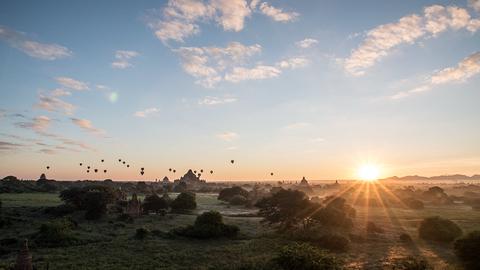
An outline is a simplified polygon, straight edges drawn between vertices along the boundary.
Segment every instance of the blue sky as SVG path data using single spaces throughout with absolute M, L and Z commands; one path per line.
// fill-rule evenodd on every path
M 0 6 L 0 152 L 0 174 L 34 179 L 50 165 L 49 175 L 55 179 L 102 178 L 149 180 L 169 175 L 168 168 L 176 168 L 178 172 L 193 168 L 216 171 L 206 179 L 300 179 L 304 175 L 310 179 L 354 178 L 360 164 L 372 163 L 381 168 L 381 176 L 415 174 L 480 173 L 479 77 L 480 69 L 480 1 L 268 1 L 220 0 L 188 1 L 172 0 L 168 1 L 1 1 Z M 78 162 L 110 170 L 107 175 L 91 175 Z M 129 170 L 115 161 L 119 157 L 132 164 Z M 148 168 L 144 177 L 138 174 L 139 165 Z M 237 160 L 235 166 L 229 165 L 230 158 Z

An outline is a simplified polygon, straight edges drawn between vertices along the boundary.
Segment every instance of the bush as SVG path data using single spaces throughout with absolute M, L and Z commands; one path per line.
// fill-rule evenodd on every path
M 398 259 L 394 262 L 394 266 L 393 269 L 404 270 L 428 270 L 433 269 L 428 263 L 425 259 L 416 257 L 405 257 L 407 258 Z
M 327 270 L 342 269 L 341 265 L 338 260 L 334 257 L 329 255 L 310 245 L 306 244 L 291 244 L 282 248 L 274 260 L 278 265 L 281 269 L 288 270 L 294 270 L 298 269 L 307 270 Z
M 399 240 L 404 243 L 406 244 L 410 244 L 413 243 L 413 240 L 410 235 L 406 233 L 403 233 L 399 235 Z
M 244 205 L 248 202 L 247 198 L 241 195 L 236 195 L 232 197 L 229 202 L 232 205 Z
M 345 252 L 349 249 L 350 245 L 350 240 L 345 237 L 341 235 L 335 234 L 330 234 L 322 236 L 315 241 L 318 245 L 319 247 L 327 249 L 331 251 L 341 252 Z
M 442 242 L 450 242 L 462 235 L 462 231 L 460 227 L 455 223 L 450 220 L 441 218 L 437 216 L 435 217 L 430 217 L 423 220 L 420 225 L 419 230 L 419 237 L 426 240 L 430 240 Z
M 150 211 L 157 213 L 162 212 L 166 209 L 168 209 L 168 202 L 163 198 L 154 193 L 150 195 L 145 197 L 143 204 L 143 210 L 148 213 Z
M 411 209 L 420 210 L 420 209 L 424 209 L 424 203 L 422 201 L 412 198 L 408 198 L 410 199 L 405 200 L 405 204 Z
M 172 210 L 175 211 L 179 211 L 192 210 L 196 208 L 197 206 L 195 199 L 195 194 L 193 193 L 187 192 L 183 192 L 178 195 L 176 199 L 172 201 L 171 206 Z
M 245 197 L 243 198 L 247 198 L 248 196 L 248 191 L 238 186 L 234 186 L 234 187 L 222 189 L 219 193 L 218 197 L 216 198 L 219 200 L 227 202 L 230 202 L 233 197 L 239 195 Z
M 346 229 L 350 229 L 353 227 L 353 223 L 352 218 L 355 217 L 356 212 L 351 206 L 347 204 L 344 198 L 338 197 L 329 201 L 326 206 L 314 212 L 314 214 L 310 216 L 313 220 L 325 226 Z
M 150 233 L 151 232 L 147 229 L 142 227 L 141 228 L 137 228 L 136 230 L 135 237 L 136 239 L 141 240 L 145 239 Z
M 463 238 L 457 240 L 454 245 L 454 249 L 457 256 L 460 260 L 464 266 L 466 270 L 475 269 L 480 269 L 480 260 L 478 255 L 480 248 L 480 231 L 473 231 Z
M 42 224 L 39 230 L 35 236 L 35 242 L 40 246 L 44 246 L 53 247 L 71 244 L 76 241 L 75 237 L 73 236 L 71 232 L 75 225 L 71 220 L 65 219 L 56 220 Z
M 197 217 L 193 226 L 188 226 L 184 228 L 175 229 L 173 232 L 176 234 L 189 237 L 203 239 L 225 237 L 232 237 L 236 236 L 239 230 L 238 226 L 224 224 L 220 213 L 215 211 L 211 211 L 203 213 Z
M 44 211 L 47 214 L 56 217 L 62 217 L 71 214 L 75 211 L 75 207 L 69 204 L 62 204 L 60 205 L 46 208 Z
M 368 222 L 366 227 L 367 233 L 384 233 L 384 230 L 376 225 L 376 224 L 372 222 Z

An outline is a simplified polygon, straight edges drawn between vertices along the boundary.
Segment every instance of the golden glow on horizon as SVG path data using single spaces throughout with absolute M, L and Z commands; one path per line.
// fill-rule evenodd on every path
M 367 164 L 364 164 L 360 166 L 357 173 L 360 180 L 365 181 L 374 181 L 378 179 L 380 174 L 380 171 L 378 166 L 374 164 L 369 164 L 371 163 Z

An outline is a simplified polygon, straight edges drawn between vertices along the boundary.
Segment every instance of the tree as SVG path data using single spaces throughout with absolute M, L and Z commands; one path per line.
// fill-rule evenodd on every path
M 480 231 L 474 231 L 469 233 L 466 237 L 456 240 L 454 245 L 454 249 L 457 256 L 460 259 L 466 270 L 480 269 L 480 261 L 478 257 L 478 252 L 480 248 Z
M 188 226 L 184 228 L 175 229 L 174 233 L 184 236 L 203 239 L 225 237 L 232 237 L 238 234 L 239 229 L 237 226 L 224 224 L 222 216 L 219 212 L 215 211 L 209 211 L 203 213 L 196 218 L 194 225 Z
M 306 195 L 302 191 L 281 189 L 273 195 L 262 199 L 255 205 L 259 208 L 259 215 L 264 217 L 264 221 L 270 224 L 276 224 L 282 229 L 290 228 L 302 221 L 312 212 L 312 206 L 319 207 L 318 205 L 311 203 Z
M 282 248 L 274 260 L 280 267 L 280 269 L 289 270 L 295 269 L 312 270 L 331 270 L 342 269 L 342 264 L 334 257 L 325 253 L 311 245 L 305 243 L 301 244 L 294 243 L 286 246 Z
M 352 219 L 356 213 L 354 208 L 347 204 L 345 199 L 340 197 L 335 197 L 333 198 L 329 198 L 325 207 L 319 209 L 312 214 L 311 217 L 312 220 L 319 223 L 324 226 L 341 228 L 348 229 L 353 228 L 353 223 Z
M 419 237 L 426 240 L 430 240 L 442 242 L 450 242 L 454 240 L 462 235 L 462 231 L 460 227 L 455 223 L 450 220 L 441 218 L 437 216 L 433 217 L 430 217 L 423 220 L 420 225 L 419 230 Z
M 77 210 L 86 210 L 85 217 L 92 220 L 97 219 L 104 215 L 106 213 L 108 204 L 114 202 L 118 195 L 112 188 L 105 186 L 91 185 L 93 186 L 87 186 L 83 188 L 78 188 L 74 187 L 63 191 L 60 194 L 60 198 L 67 204 L 73 205 Z
M 159 197 L 156 193 L 153 193 L 153 194 L 146 196 L 143 203 L 143 208 L 145 212 L 147 212 L 151 211 L 157 213 L 161 212 L 163 210 L 168 209 L 168 203 L 163 197 Z
M 182 182 L 184 181 L 178 183 L 178 184 L 174 186 L 173 191 L 176 192 L 180 193 L 188 191 L 187 190 L 187 186 L 186 182 Z
M 230 202 L 233 197 L 237 195 L 238 195 L 242 196 L 246 198 L 248 197 L 248 191 L 238 186 L 234 186 L 234 187 L 222 189 L 219 193 L 218 197 L 216 198 L 219 200 L 227 202 Z
M 172 210 L 175 211 L 179 211 L 192 210 L 196 208 L 197 206 L 195 198 L 195 193 L 187 192 L 183 192 L 178 195 L 176 199 L 172 201 L 171 206 Z

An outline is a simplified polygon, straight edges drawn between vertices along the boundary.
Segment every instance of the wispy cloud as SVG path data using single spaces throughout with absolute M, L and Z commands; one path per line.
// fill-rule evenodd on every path
M 468 3 L 469 1 L 469 6 L 470 6 L 478 12 L 480 12 L 480 0 L 469 0 Z
M 76 125 L 84 130 L 97 135 L 104 135 L 105 133 L 105 131 L 104 131 L 93 126 L 93 125 L 90 120 L 85 119 L 71 118 L 71 121 Z
M 208 106 L 225 104 L 230 103 L 236 102 L 237 100 L 236 98 L 230 97 L 219 97 L 207 96 L 198 101 L 199 106 L 200 105 L 204 105 Z
M 65 90 L 60 88 L 56 89 L 55 89 L 50 92 L 50 95 L 54 97 L 69 96 L 71 95 L 71 92 Z
M 251 16 L 252 12 L 259 8 L 260 13 L 267 15 L 277 21 L 284 22 L 293 21 L 298 15 L 298 13 L 292 12 L 285 12 L 280 9 L 271 6 L 265 2 L 259 5 L 259 1 L 254 0 L 249 3 L 245 0 L 212 0 L 206 1 L 184 0 L 169 0 L 165 8 L 160 11 L 155 10 L 146 16 L 146 20 L 147 26 L 153 30 L 156 37 L 165 43 L 171 40 L 183 43 L 186 38 L 200 33 L 200 22 L 204 23 L 215 22 L 226 31 L 231 31 L 240 32 L 244 27 L 245 19 Z
M 466 29 L 472 33 L 480 29 L 480 20 L 476 19 L 472 19 L 467 10 L 453 6 L 446 7 L 439 5 L 433 5 L 425 8 L 423 15 L 412 14 L 401 18 L 398 22 L 380 25 L 369 31 L 364 41 L 357 49 L 353 50 L 350 56 L 343 61 L 344 67 L 347 72 L 356 76 L 364 75 L 367 68 L 373 66 L 383 58 L 390 54 L 393 49 L 403 44 L 413 44 L 421 38 L 435 37 L 439 34 L 450 29 L 455 30 Z
M 6 42 L 12 47 L 18 49 L 22 51 L 28 55 L 35 58 L 45 60 L 54 60 L 71 56 L 72 52 L 67 48 L 63 46 L 56 44 L 50 44 L 42 43 L 35 41 L 29 39 L 24 33 L 16 31 L 0 25 L 0 38 Z
M 132 65 L 130 62 L 130 60 L 138 56 L 139 54 L 138 52 L 134 51 L 121 50 L 117 50 L 115 53 L 115 61 L 111 63 L 111 67 L 118 69 L 125 69 L 131 67 Z
M 286 12 L 281 9 L 273 7 L 266 2 L 264 2 L 260 4 L 259 8 L 261 13 L 262 13 L 276 21 L 283 22 L 290 22 L 296 20 L 299 15 L 297 12 Z
M 39 100 L 35 107 L 46 110 L 52 112 L 61 112 L 67 115 L 72 115 L 74 111 L 76 108 L 73 104 L 66 102 L 56 97 L 56 95 L 50 96 L 52 95 L 46 95 L 42 93 L 39 93 Z M 56 93 L 51 93 L 54 94 Z
M 45 132 L 49 126 L 51 122 L 50 118 L 46 116 L 37 116 L 39 117 L 34 117 L 31 121 L 23 122 L 19 122 L 15 123 L 16 126 L 21 128 L 30 129 L 36 132 Z
M 465 82 L 470 78 L 480 73 L 480 52 L 476 52 L 467 57 L 461 61 L 454 67 L 449 67 L 436 72 L 427 78 L 426 82 L 410 90 L 397 93 L 390 98 L 394 99 L 398 99 L 407 97 L 414 94 L 431 90 L 435 86 L 449 83 L 458 82 Z
M 152 107 L 153 108 L 149 108 L 139 111 L 135 112 L 134 115 L 134 116 L 142 118 L 145 118 L 151 115 L 156 114 L 160 111 L 158 108 Z
M 16 150 L 25 146 L 24 144 L 14 143 L 4 141 L 0 141 L 0 151 L 9 151 Z
M 299 41 L 295 43 L 296 46 L 300 48 L 309 48 L 317 44 L 318 44 L 318 40 L 311 38 L 306 38 L 303 40 Z
M 224 141 L 230 142 L 231 141 L 232 141 L 238 137 L 238 134 L 234 132 L 228 131 L 229 132 L 225 132 L 217 134 L 216 137 Z
M 84 82 L 76 80 L 72 78 L 66 77 L 56 77 L 55 80 L 61 85 L 66 88 L 80 91 L 89 89 L 88 84 Z

